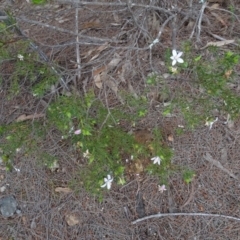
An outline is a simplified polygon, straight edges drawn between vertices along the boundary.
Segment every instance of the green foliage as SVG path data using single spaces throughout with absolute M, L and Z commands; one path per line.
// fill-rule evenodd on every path
M 239 116 L 240 106 L 240 98 L 234 91 L 229 88 L 229 83 L 234 82 L 234 77 L 232 72 L 239 61 L 239 55 L 233 53 L 229 51 L 225 53 L 222 57 L 218 59 L 212 64 L 207 66 L 204 62 L 200 64 L 196 67 L 197 72 L 198 82 L 201 87 L 205 89 L 205 92 L 202 93 L 202 98 L 208 98 L 211 108 L 215 108 L 223 111 L 228 114 L 233 118 Z
M 32 3 L 36 5 L 41 5 L 47 3 L 47 0 L 31 0 Z
M 120 127 L 119 122 L 128 118 L 133 121 L 139 118 L 139 113 L 143 106 L 141 103 L 146 103 L 145 98 L 134 99 L 130 97 L 126 98 L 127 106 L 117 109 L 107 109 L 100 101 L 95 99 L 93 92 L 90 92 L 83 98 L 75 96 L 67 97 L 61 97 L 49 106 L 47 115 L 49 123 L 49 126 L 57 128 L 68 142 L 70 141 L 74 148 L 81 153 L 86 162 L 86 166 L 81 168 L 79 175 L 79 180 L 87 190 L 94 194 L 102 196 L 101 185 L 103 185 L 103 179 L 109 174 L 114 177 L 114 181 L 120 184 L 125 183 L 125 156 L 134 156 L 134 158 L 149 158 L 153 154 L 159 155 L 163 160 L 163 164 L 160 172 L 152 168 L 148 169 L 158 176 L 166 175 L 168 166 L 172 153 L 169 148 L 160 146 L 161 136 L 155 130 L 155 138 L 149 146 L 136 142 L 134 136 L 126 132 Z M 73 131 L 77 129 L 81 129 L 81 134 L 75 135 Z M 132 111 L 131 114 L 126 114 L 130 107 Z
M 184 71 L 188 71 L 192 80 L 188 83 L 191 88 L 191 92 L 186 92 L 184 87 L 179 87 L 178 91 L 174 93 L 174 97 L 170 105 L 166 106 L 163 111 L 163 115 L 166 116 L 176 111 L 181 113 L 186 122 L 186 128 L 193 129 L 205 122 L 207 118 L 212 117 L 214 118 L 213 112 L 217 110 L 218 111 L 226 116 L 229 114 L 233 119 L 239 116 L 240 110 L 240 98 L 238 95 L 230 86 L 236 84 L 236 77 L 234 74 L 234 70 L 239 62 L 239 54 L 236 54 L 230 51 L 224 53 L 220 52 L 218 47 L 213 46 L 209 46 L 208 51 L 208 56 L 204 57 L 201 55 L 193 56 L 191 49 L 191 43 L 187 42 L 182 44 L 184 51 L 184 61 L 189 63 L 185 66 L 181 64 L 180 71 L 176 72 L 179 74 L 184 73 Z M 209 64 L 209 59 L 211 59 L 211 64 Z
M 11 160 L 15 155 L 16 153 L 16 149 L 22 148 L 28 141 L 30 132 L 30 128 L 24 123 L 12 123 L 14 124 L 7 125 L 3 125 L 1 126 L 0 137 L 5 140 L 1 145 L 1 149 L 4 155 L 8 156 Z M 29 144 L 32 144 L 32 142 L 29 142 Z
M 14 28 L 15 24 L 14 19 L 9 15 L 7 20 L 0 22 L 0 61 L 2 70 L 0 74 L 1 82 L 8 82 L 9 88 L 9 98 L 13 97 L 20 93 L 21 87 L 24 82 L 24 88 L 32 92 L 34 96 L 42 96 L 58 81 L 58 77 L 52 72 L 52 68 L 45 63 L 40 62 L 38 54 L 30 49 L 30 43 L 27 41 L 16 37 L 17 29 Z M 12 69 L 11 74 L 7 72 L 5 74 L 5 70 L 10 68 Z
M 85 98 L 71 97 L 61 97 L 49 107 L 48 114 L 49 124 L 55 126 L 67 138 L 71 129 L 81 129 L 81 135 L 72 135 L 70 139 L 74 147 L 82 152 L 82 156 L 87 150 L 89 153 L 89 157 L 87 157 L 88 163 L 87 167 L 82 170 L 80 174 L 84 183 L 84 187 L 88 190 L 94 193 L 99 192 L 101 184 L 99 183 L 102 182 L 104 177 L 111 172 L 117 178 L 122 176 L 124 171 L 124 167 L 122 164 L 122 154 L 131 153 L 133 149 L 132 145 L 130 144 L 133 140 L 133 137 L 122 130 L 117 123 L 120 119 L 121 111 L 112 111 L 110 115 L 107 110 L 99 101 L 95 100 L 92 91 Z
M 184 182 L 188 184 L 193 181 L 193 180 L 196 175 L 194 171 L 187 169 L 188 170 L 184 170 L 183 174 L 183 178 Z
M 7 170 L 11 171 L 13 167 L 13 162 L 19 150 L 21 154 L 27 157 L 28 156 L 36 152 L 38 148 L 38 143 L 42 142 L 45 135 L 45 130 L 42 125 L 37 122 L 32 123 L 32 126 L 26 123 L 23 122 L 19 123 L 14 123 L 7 125 L 1 125 L 0 128 L 1 150 L 0 155 Z

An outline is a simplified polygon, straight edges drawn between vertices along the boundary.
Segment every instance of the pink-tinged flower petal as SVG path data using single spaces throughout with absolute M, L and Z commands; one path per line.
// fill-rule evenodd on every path
M 77 129 L 79 130 L 74 131 L 74 134 L 77 135 L 81 134 L 81 129 Z
M 162 194 L 164 190 L 165 192 L 167 190 L 165 185 L 159 186 L 161 185 L 158 185 L 158 189 Z

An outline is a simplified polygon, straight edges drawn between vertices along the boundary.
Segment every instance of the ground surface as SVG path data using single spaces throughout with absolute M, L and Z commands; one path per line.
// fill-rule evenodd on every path
M 221 119 L 210 129 L 203 125 L 180 136 L 176 136 L 172 129 L 178 125 L 184 125 L 184 121 L 177 117 L 161 118 L 161 101 L 154 99 L 154 95 L 149 97 L 149 113 L 139 125 L 139 129 L 149 129 L 158 125 L 162 130 L 167 144 L 174 149 L 173 163 L 194 169 L 196 175 L 192 183 L 186 185 L 178 173 L 171 175 L 166 191 L 162 193 L 158 191 L 158 181 L 147 175 L 135 178 L 122 187 L 113 184 L 111 191 L 107 192 L 101 204 L 88 194 L 79 186 L 79 191 L 70 193 L 56 192 L 56 187 L 67 187 L 78 166 L 74 153 L 60 145 L 58 136 L 54 131 L 48 133 L 48 142 L 42 144 L 41 148 L 47 149 L 58 157 L 60 166 L 58 171 L 52 172 L 38 164 L 35 159 L 21 156 L 21 151 L 14 161 L 14 165 L 21 170 L 7 173 L 2 165 L 0 171 L 0 187 L 9 184 L 1 196 L 14 194 L 23 213 L 8 219 L 0 218 L 0 239 L 44 240 L 73 239 L 188 239 L 240 239 L 240 221 L 217 216 L 193 216 L 197 213 L 204 213 L 226 215 L 240 218 L 240 121 L 235 121 L 232 127 L 223 123 L 225 119 Z M 2 9 L 9 7 L 16 17 L 19 27 L 29 39 L 34 41 L 50 60 L 61 66 L 60 71 L 67 79 L 69 87 L 82 94 L 89 88 L 93 88 L 98 98 L 112 106 L 122 104 L 115 87 L 126 90 L 133 94 L 139 95 L 144 91 L 146 75 L 152 72 L 164 73 L 163 53 L 166 48 L 171 48 L 190 38 L 194 25 L 198 18 L 202 5 L 197 1 L 146 1 L 135 1 L 139 6 L 131 7 L 121 1 L 87 1 L 79 5 L 78 14 L 76 19 L 76 6 L 69 1 L 57 0 L 50 5 L 39 7 L 33 7 L 25 1 L 17 1 L 13 4 L 8 0 L 0 2 Z M 213 33 L 226 39 L 239 39 L 240 23 L 230 21 L 231 16 L 227 10 L 230 4 L 234 6 L 236 16 L 240 18 L 240 4 L 237 0 L 227 1 L 211 1 L 207 7 L 217 4 L 220 10 L 211 15 L 210 9 L 205 9 L 199 43 L 195 33 L 191 39 L 198 49 L 206 45 L 208 41 L 217 41 L 209 33 Z M 13 122 L 22 114 L 44 113 L 46 107 L 52 100 L 51 96 L 36 100 L 27 90 L 17 97 L 7 101 L 7 85 L 1 89 L 0 100 L 0 124 Z M 109 79 L 104 84 L 94 81 L 93 72 L 110 63 L 110 60 L 122 59 L 108 75 L 114 76 L 115 86 Z M 161 33 L 160 42 L 153 47 L 151 58 L 148 47 L 155 38 L 169 15 L 163 11 L 171 11 L 178 14 L 175 26 L 170 19 Z M 135 224 L 131 222 L 144 216 L 160 213 L 192 213 L 192 216 L 170 216 L 151 218 Z M 208 158 L 218 160 L 235 178 L 214 165 Z M 169 79 L 168 84 L 173 90 L 181 86 L 183 79 L 176 81 Z M 179 27 L 172 43 L 172 26 Z M 80 57 L 76 56 L 76 41 L 79 41 Z M 77 30 L 80 35 L 78 40 L 74 34 Z M 188 82 L 188 74 L 181 77 Z M 81 73 L 78 69 L 78 62 L 81 66 Z M 74 222 L 69 225 L 69 218 Z M 176 11 L 171 7 L 176 6 Z

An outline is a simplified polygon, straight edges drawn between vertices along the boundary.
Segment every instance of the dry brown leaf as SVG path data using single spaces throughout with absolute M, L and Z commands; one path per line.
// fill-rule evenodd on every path
M 210 10 L 211 11 L 219 8 L 220 5 L 217 3 L 212 4 L 209 8 Z
M 128 88 L 130 92 L 134 97 L 136 99 L 138 99 L 138 96 L 136 92 L 130 82 L 129 80 L 128 82 Z
M 93 76 L 94 82 L 97 87 L 101 89 L 103 84 L 102 80 L 104 71 L 106 75 L 106 73 L 107 67 L 105 66 L 103 66 L 99 68 L 93 70 Z
M 129 65 L 127 65 L 126 61 L 122 66 L 121 70 L 119 74 L 119 78 L 120 78 L 122 82 L 126 83 L 125 74 L 127 69 Z
M 100 74 L 99 74 L 95 76 L 94 77 L 94 82 L 96 86 L 100 89 L 102 89 L 102 87 L 103 83 L 102 83 Z
M 91 49 L 88 51 L 83 53 L 83 55 L 82 59 L 85 59 L 89 57 L 95 50 L 96 49 Z
M 232 69 L 229 70 L 224 73 L 224 75 L 228 80 L 231 75 L 233 71 Z
M 209 3 L 213 3 L 212 2 L 221 4 L 222 2 L 223 4 L 224 0 L 208 0 Z
M 67 223 L 69 226 L 73 226 L 77 224 L 79 224 L 79 220 L 77 216 L 73 214 L 66 214 L 65 217 L 65 219 Z
M 222 23 L 223 26 L 227 27 L 227 25 L 223 19 L 219 14 L 212 12 L 211 13 L 218 21 Z
M 113 59 L 108 63 L 108 70 L 110 71 L 111 70 L 118 65 L 121 60 L 121 59 L 122 58 L 118 57 Z
M 205 45 L 207 46 L 202 47 L 201 50 L 207 48 L 209 46 L 213 46 L 220 47 L 225 45 L 234 43 L 236 41 L 234 40 L 224 40 L 222 41 L 213 42 L 209 42 Z
M 101 66 L 103 67 L 100 67 L 96 69 L 93 70 L 93 76 L 98 75 L 105 71 L 106 71 L 107 67 L 105 66 Z
M 230 120 L 228 120 L 227 125 L 229 129 L 233 130 L 234 128 L 234 121 Z
M 106 49 L 108 46 L 108 42 L 105 43 L 98 48 L 97 47 L 96 52 L 99 52 L 97 54 L 92 57 L 89 61 L 89 62 L 92 61 L 98 57 L 102 51 Z
M 118 86 L 117 85 L 114 81 L 110 79 L 106 79 L 105 81 L 108 87 L 116 94 L 117 94 L 118 90 Z
M 22 216 L 22 220 L 24 225 L 26 226 L 27 224 L 27 220 L 26 216 Z
M 81 29 L 81 30 L 85 29 L 94 28 L 100 28 L 101 26 L 101 24 L 99 20 L 97 19 L 98 20 L 86 22 L 82 24 Z
M 174 138 L 172 134 L 171 133 L 168 137 L 168 141 L 173 142 L 174 140 Z
M 46 115 L 44 114 L 38 114 L 26 115 L 24 114 L 20 116 L 16 119 L 16 122 L 21 122 L 27 120 L 34 119 L 38 118 L 43 117 Z
M 124 104 L 124 100 L 123 99 L 118 93 L 118 85 L 112 80 L 108 78 L 108 79 L 106 78 L 104 82 L 105 82 L 108 87 L 114 92 L 118 99 L 122 104 Z
M 55 192 L 60 192 L 68 194 L 66 193 L 72 193 L 72 190 L 70 188 L 64 187 L 56 187 L 55 190 Z

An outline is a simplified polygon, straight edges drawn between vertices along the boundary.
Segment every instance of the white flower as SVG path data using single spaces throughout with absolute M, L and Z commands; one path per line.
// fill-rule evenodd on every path
M 164 190 L 165 192 L 167 190 L 165 185 L 159 186 L 161 185 L 158 185 L 158 189 L 162 194 Z
M 107 178 L 104 178 L 104 182 L 106 182 L 101 186 L 102 188 L 107 187 L 108 191 L 111 187 L 111 186 L 113 179 L 111 176 L 112 175 L 107 175 Z
M 218 121 L 218 117 L 213 121 L 206 121 L 205 125 L 208 126 L 209 126 L 209 129 L 210 131 L 214 123 Z
M 154 157 L 150 159 L 154 162 L 152 163 L 155 164 L 157 163 L 159 166 L 161 162 L 161 158 L 158 156 Z
M 23 55 L 19 54 L 17 56 L 21 62 L 22 61 L 23 61 L 24 58 Z
M 185 61 L 181 58 L 180 57 L 182 56 L 183 52 L 177 52 L 174 48 L 172 51 L 172 56 L 170 57 L 172 60 L 172 66 L 174 66 L 177 62 L 182 63 Z

